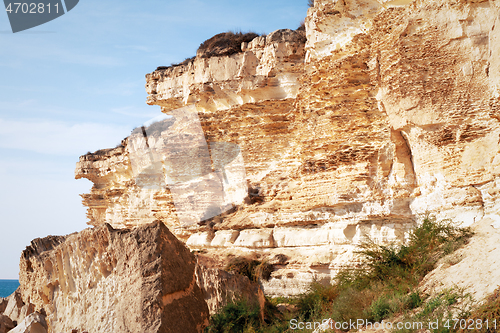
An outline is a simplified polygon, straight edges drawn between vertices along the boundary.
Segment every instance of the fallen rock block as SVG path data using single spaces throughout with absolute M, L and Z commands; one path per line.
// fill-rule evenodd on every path
M 7 306 L 8 302 L 8 298 L 0 298 L 0 314 L 4 314 L 3 313 L 5 310 Z
M 0 314 L 0 333 L 6 333 L 8 332 L 15 327 L 15 326 L 12 320 L 8 317 Z
M 47 326 L 45 318 L 42 314 L 36 312 L 29 315 L 20 323 L 13 329 L 8 333 L 47 333 Z
M 199 262 L 196 269 L 196 277 L 197 283 L 202 291 L 211 315 L 215 314 L 229 302 L 242 298 L 253 304 L 257 304 L 263 312 L 264 310 L 265 298 L 262 289 L 258 283 L 250 281 L 248 277 L 238 274 L 232 273 L 216 268 L 207 267 Z
M 5 309 L 3 313 L 4 315 L 8 317 L 14 322 L 18 322 L 22 320 L 20 317 L 21 317 L 21 311 L 24 305 L 24 303 L 21 297 L 21 293 L 19 287 L 16 291 L 6 298 L 8 301 Z
M 37 311 L 43 309 L 46 313 L 47 328 L 49 332 L 71 332 L 75 329 L 79 332 L 87 331 L 94 333 L 124 332 L 153 333 L 201 332 L 208 323 L 209 312 L 201 290 L 196 283 L 195 274 L 196 258 L 187 247 L 173 235 L 162 222 L 154 222 L 129 230 L 116 230 L 107 224 L 94 228 L 89 228 L 56 241 L 50 237 L 36 240 L 23 252 L 20 264 L 20 282 L 23 300 L 28 304 L 32 303 Z

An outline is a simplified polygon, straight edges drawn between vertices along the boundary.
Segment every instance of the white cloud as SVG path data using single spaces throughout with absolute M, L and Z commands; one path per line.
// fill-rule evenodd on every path
M 88 151 L 92 151 L 107 147 L 113 147 L 122 141 L 121 140 L 130 134 L 130 128 L 123 126 L 110 125 L 95 123 L 89 123 L 73 124 L 65 122 L 51 121 L 44 120 L 42 121 L 31 120 L 27 121 L 9 120 L 0 119 L 0 147 L 2 148 L 26 150 L 44 154 L 59 155 L 68 155 L 83 154 Z

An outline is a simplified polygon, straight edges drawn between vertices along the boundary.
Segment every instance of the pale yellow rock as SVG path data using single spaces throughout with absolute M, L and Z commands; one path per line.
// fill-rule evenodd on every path
M 273 236 L 277 247 L 293 247 L 304 246 L 323 245 L 329 243 L 329 231 L 327 227 L 319 228 L 309 228 L 289 227 L 287 228 L 275 228 L 273 232 Z
M 23 315 L 23 310 L 25 303 L 23 302 L 20 288 L 19 288 L 7 298 L 8 301 L 5 309 L 2 314 L 8 317 L 15 322 L 19 322 L 24 319 L 25 313 Z
M 95 184 L 90 194 L 83 195 L 91 225 L 108 223 L 118 228 L 127 228 L 157 219 L 163 221 L 177 237 L 198 250 L 203 249 L 222 262 L 229 251 L 235 255 L 254 254 L 265 260 L 279 254 L 290 256 L 289 264 L 276 266 L 270 280 L 263 283 L 265 293 L 276 296 L 301 294 L 311 280 L 331 281 L 340 268 L 353 261 L 353 250 L 367 235 L 380 244 L 405 241 L 410 229 L 428 213 L 470 226 L 485 218 L 491 219 L 491 224 L 500 228 L 500 144 L 500 122 L 499 1 L 397 0 L 315 0 L 305 19 L 307 42 L 296 31 L 279 31 L 244 44 L 241 52 L 227 57 L 197 58 L 189 65 L 155 71 L 147 76 L 148 103 L 160 106 L 165 113 L 188 105 L 196 107 L 204 136 L 208 142 L 229 142 L 240 147 L 247 188 L 240 187 L 237 197 L 246 190 L 246 197 L 221 214 L 188 226 L 182 225 L 177 216 L 173 195 L 169 189 L 141 189 L 136 183 L 127 151 L 135 140 L 124 140 L 124 147 L 82 156 L 77 166 L 76 177 L 90 179 Z
M 273 229 L 248 229 L 240 231 L 240 232 L 234 244 L 236 246 L 246 247 L 251 248 L 271 248 L 275 246 L 273 236 Z
M 215 235 L 210 244 L 213 247 L 227 247 L 232 246 L 239 235 L 239 231 L 235 230 L 222 230 L 215 232 Z
M 189 237 L 186 243 L 186 245 L 192 248 L 195 247 L 207 247 L 211 245 L 212 240 L 214 236 L 213 232 L 200 232 L 194 234 Z
M 438 262 L 438 266 L 425 277 L 420 288 L 424 293 L 435 294 L 445 289 L 454 288 L 464 288 L 465 292 L 470 293 L 476 301 L 481 301 L 499 287 L 500 275 L 500 230 L 496 229 L 491 226 L 493 220 L 485 218 L 472 225 L 472 228 L 475 234 L 467 245 L 453 253 L 443 258 Z
M 234 106 L 274 99 L 294 98 L 297 94 L 299 86 L 298 79 L 300 75 L 301 64 L 305 53 L 304 48 L 305 39 L 302 32 L 286 29 L 273 32 L 266 37 L 259 37 L 244 46 L 245 51 L 228 56 L 205 58 L 198 57 L 188 65 L 174 67 L 148 74 L 146 89 L 149 95 L 148 103 L 162 106 L 167 110 L 174 109 L 185 104 L 190 104 L 194 102 L 208 110 L 227 109 Z
M 22 321 L 13 329 L 8 332 L 10 333 L 47 333 L 47 325 L 45 320 L 45 316 L 36 312 L 29 315 Z
M 162 223 L 155 222 L 129 230 L 116 230 L 107 225 L 91 228 L 66 236 L 50 236 L 43 239 L 36 239 L 23 252 L 20 263 L 20 291 L 25 302 L 34 304 L 36 310 L 45 312 L 48 332 L 70 332 L 74 330 L 99 333 L 116 332 L 201 332 L 208 323 L 209 311 L 202 291 L 196 283 L 196 258 L 183 243 L 176 239 Z

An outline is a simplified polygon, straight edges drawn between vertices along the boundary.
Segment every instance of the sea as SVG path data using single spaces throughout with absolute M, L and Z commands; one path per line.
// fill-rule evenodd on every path
M 17 289 L 19 285 L 19 281 L 17 280 L 0 280 L 0 297 L 6 297 L 10 295 Z

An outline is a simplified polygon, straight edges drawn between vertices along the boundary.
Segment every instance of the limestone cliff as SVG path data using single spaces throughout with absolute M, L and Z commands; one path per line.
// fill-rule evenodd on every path
M 225 142 L 237 145 L 241 150 L 248 190 L 247 199 L 218 215 L 193 224 L 182 224 L 177 217 L 173 196 L 167 185 L 159 189 L 143 188 L 138 183 L 131 162 L 133 136 L 123 141 L 123 146 L 82 156 L 77 164 L 76 178 L 86 178 L 95 183 L 91 193 L 83 195 L 91 225 L 109 223 L 116 228 L 127 228 L 160 219 L 192 249 L 204 249 L 212 256 L 221 258 L 221 268 L 227 255 L 255 254 L 275 263 L 271 279 L 263 282 L 265 293 L 272 295 L 290 295 L 302 292 L 312 279 L 329 281 L 339 267 L 351 262 L 354 245 L 366 234 L 378 242 L 402 241 L 406 233 L 424 213 L 433 213 L 438 219 L 451 218 L 468 226 L 485 217 L 500 225 L 498 199 L 500 187 L 499 123 L 500 49 L 499 1 L 431 0 L 316 0 L 306 16 L 306 42 L 301 32 L 281 30 L 242 45 L 242 52 L 228 56 L 198 57 L 189 64 L 155 71 L 147 76 L 148 104 L 157 105 L 167 114 L 189 104 L 196 109 L 206 142 Z M 281 256 L 288 257 L 286 261 L 274 260 Z

